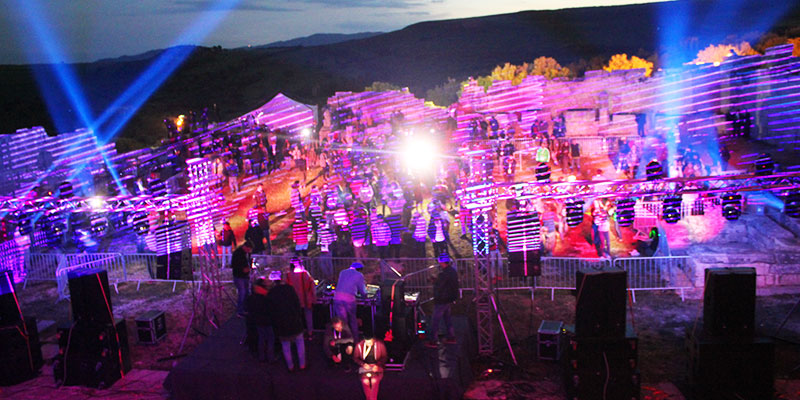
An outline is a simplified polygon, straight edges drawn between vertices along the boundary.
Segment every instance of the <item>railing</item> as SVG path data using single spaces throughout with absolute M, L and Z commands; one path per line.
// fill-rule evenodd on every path
M 534 278 L 516 277 L 509 276 L 508 259 L 497 257 L 489 263 L 495 288 L 499 290 L 526 290 L 549 289 L 553 300 L 555 290 L 567 290 L 576 288 L 575 275 L 576 271 L 600 271 L 620 268 L 628 272 L 629 287 L 635 299 L 635 292 L 641 290 L 677 290 L 684 297 L 685 290 L 694 288 L 694 266 L 689 257 L 671 257 L 597 259 L 542 257 L 541 262 L 541 275 Z M 25 281 L 59 281 L 62 277 L 59 270 L 77 265 L 106 268 L 110 281 L 116 287 L 121 282 L 137 282 L 137 291 L 141 282 L 173 282 L 173 292 L 179 282 L 199 281 L 199 276 L 184 277 L 180 280 L 156 278 L 157 255 L 153 254 L 124 254 L 115 253 L 93 254 L 48 254 L 30 253 L 25 256 Z M 367 282 L 381 282 L 388 278 L 405 280 L 406 290 L 420 292 L 420 299 L 432 295 L 432 277 L 436 272 L 437 261 L 433 259 L 390 259 L 364 258 L 300 257 L 306 267 L 315 279 L 335 282 L 340 271 L 357 261 L 365 266 L 363 271 Z M 272 270 L 284 270 L 290 268 L 291 255 L 252 255 L 256 266 L 253 277 L 268 273 Z M 461 290 L 475 290 L 474 259 L 455 259 L 453 264 L 458 273 Z M 193 257 L 193 271 L 197 274 L 200 255 Z
M 628 271 L 628 286 L 635 302 L 635 292 L 641 290 L 674 290 L 679 291 L 682 299 L 684 299 L 685 290 L 691 289 L 695 287 L 694 276 L 694 266 L 691 259 L 687 256 L 671 256 L 669 257 L 625 258 L 618 258 L 614 260 L 614 267 Z
M 113 284 L 118 294 L 118 284 L 121 276 L 123 282 L 125 280 L 124 265 L 120 254 L 111 253 L 109 254 L 98 253 L 94 254 L 67 254 L 61 259 L 61 263 L 56 270 L 56 278 L 59 297 L 58 301 L 69 298 L 68 285 L 68 273 L 74 270 L 84 268 L 101 268 L 107 271 L 109 283 Z

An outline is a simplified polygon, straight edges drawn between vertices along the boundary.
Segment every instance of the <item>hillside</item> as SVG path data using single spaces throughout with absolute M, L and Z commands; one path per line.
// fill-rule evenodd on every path
M 198 48 L 136 113 L 117 138 L 118 148 L 125 150 L 155 143 L 164 135 L 163 118 L 219 104 L 223 119 L 232 118 L 258 106 L 280 92 L 302 101 L 321 104 L 336 91 L 361 90 L 374 81 L 385 81 L 408 87 L 419 96 L 451 77 L 458 80 L 489 73 L 494 66 L 505 62 L 520 63 L 541 56 L 555 57 L 563 65 L 581 61 L 585 67 L 620 52 L 647 56 L 657 53 L 661 60 L 685 61 L 709 43 L 719 43 L 730 37 L 756 36 L 766 31 L 784 32 L 800 25 L 800 4 L 776 6 L 770 2 L 743 1 L 738 8 L 712 1 L 689 0 L 685 1 L 611 7 L 581 8 L 550 11 L 531 11 L 483 17 L 418 23 L 397 31 L 333 44 L 312 46 L 243 48 L 239 49 Z M 19 128 L 42 124 L 53 133 L 55 124 L 48 117 L 33 74 L 42 66 L 0 66 L 0 132 L 12 132 Z M 160 52 L 141 55 L 74 66 L 95 114 L 99 114 Z M 674 46 L 661 46 L 661 42 L 684 18 L 688 30 L 671 35 Z M 52 98 L 55 109 L 70 110 L 66 99 Z M 64 130 L 80 126 L 78 120 L 58 125 Z M 776 9 L 790 9 L 777 19 Z M 121 109 L 116 113 L 127 113 L 133 110 Z M 76 115 L 73 109 L 67 116 Z

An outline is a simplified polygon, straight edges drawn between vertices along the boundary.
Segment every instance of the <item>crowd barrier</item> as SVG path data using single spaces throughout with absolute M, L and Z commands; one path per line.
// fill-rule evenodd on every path
M 635 292 L 642 290 L 675 290 L 684 298 L 684 292 L 695 287 L 693 264 L 688 256 L 669 256 L 671 257 L 591 258 L 541 257 L 541 275 L 531 278 L 510 276 L 507 258 L 495 258 L 488 264 L 494 288 L 501 290 L 529 290 L 532 297 L 535 290 L 540 289 L 550 290 L 552 300 L 556 290 L 571 290 L 576 288 L 575 272 L 582 271 L 624 270 L 628 272 L 628 286 L 635 300 Z M 191 282 L 202 283 L 199 275 L 201 255 L 193 255 L 193 276 L 177 279 L 156 279 L 157 255 L 151 253 L 137 254 L 102 253 L 98 254 L 46 254 L 30 253 L 25 256 L 26 281 L 60 281 L 73 266 L 98 267 L 108 270 L 109 282 L 115 286 L 124 282 L 136 282 L 138 291 L 142 282 L 173 282 L 173 292 L 179 282 Z M 364 273 L 368 282 L 382 282 L 388 279 L 403 279 L 407 291 L 418 292 L 422 300 L 432 296 L 433 279 L 438 272 L 436 259 L 430 258 L 405 258 L 401 259 L 310 257 L 299 257 L 314 278 L 321 282 L 335 283 L 339 273 L 357 261 L 364 265 Z M 286 270 L 290 265 L 293 255 L 253 255 L 254 267 L 251 277 L 266 276 L 273 270 Z M 474 259 L 454 259 L 462 291 L 472 291 L 475 287 Z M 219 265 L 224 261 L 222 255 L 216 255 Z M 232 279 L 223 278 L 223 283 L 232 283 Z

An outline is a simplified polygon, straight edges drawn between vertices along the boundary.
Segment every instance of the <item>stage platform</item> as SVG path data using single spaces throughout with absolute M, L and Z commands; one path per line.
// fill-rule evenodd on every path
M 308 365 L 305 371 L 288 372 L 282 359 L 272 365 L 257 361 L 245 345 L 240 344 L 245 332 L 244 320 L 234 317 L 221 326 L 221 328 L 199 345 L 197 349 L 178 363 L 169 374 L 163 385 L 174 399 L 290 399 L 363 399 L 363 393 L 355 368 L 349 373 L 330 367 L 324 358 L 321 342 L 321 332 L 317 334 L 312 342 L 305 342 Z M 427 348 L 419 341 L 413 345 L 404 371 L 386 371 L 380 386 L 379 399 L 460 399 L 472 378 L 470 363 L 476 352 L 474 333 L 465 317 L 453 317 L 459 343 L 451 345 L 440 344 L 437 349 Z M 275 354 L 281 354 L 278 347 Z

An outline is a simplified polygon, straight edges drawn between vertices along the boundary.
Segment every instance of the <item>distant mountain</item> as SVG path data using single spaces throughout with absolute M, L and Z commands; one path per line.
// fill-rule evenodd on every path
M 389 33 L 366 33 L 350 35 L 322 34 L 251 48 L 230 49 L 198 47 L 134 115 L 116 139 L 121 151 L 153 144 L 166 135 L 162 119 L 218 104 L 223 119 L 230 119 L 258 107 L 279 92 L 306 103 L 322 104 L 337 91 L 359 91 L 377 80 L 408 87 L 419 97 L 451 77 L 457 81 L 489 74 L 494 66 L 509 62 L 516 64 L 532 61 L 539 56 L 553 57 L 563 65 L 574 63 L 595 67 L 616 53 L 643 56 L 658 55 L 659 63 L 690 61 L 699 50 L 709 45 L 769 31 L 800 37 L 800 2 L 776 2 L 757 0 L 726 2 L 706 0 L 678 0 L 666 2 L 621 6 L 522 12 L 473 18 L 423 22 Z M 13 132 L 19 128 L 42 125 L 51 132 L 55 131 L 48 110 L 61 110 L 64 118 L 77 115 L 66 98 L 44 101 L 38 87 L 59 87 L 57 82 L 36 83 L 37 66 L 0 66 L 0 133 Z M 93 114 L 98 115 L 144 71 L 160 50 L 111 60 L 75 65 L 76 73 L 91 104 Z M 120 107 L 114 113 L 125 115 L 135 111 Z
M 296 38 L 284 41 L 279 41 L 259 46 L 254 46 L 254 48 L 266 48 L 289 47 L 306 47 L 327 45 L 354 40 L 363 39 L 383 34 L 383 32 L 361 32 L 359 33 L 350 34 L 328 33 L 319 33 L 304 37 Z
M 120 62 L 131 62 L 136 61 L 149 60 L 154 58 L 158 56 L 165 51 L 172 49 L 187 48 L 195 48 L 198 46 L 181 45 L 170 48 L 153 50 L 151 50 L 140 54 L 132 55 L 126 55 L 118 57 L 101 59 L 92 63 L 105 64 Z

